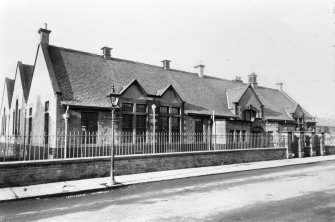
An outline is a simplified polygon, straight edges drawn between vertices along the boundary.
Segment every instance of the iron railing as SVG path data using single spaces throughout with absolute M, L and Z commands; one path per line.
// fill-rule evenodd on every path
M 223 134 L 213 135 L 198 133 L 146 133 L 139 135 L 131 132 L 115 133 L 114 148 L 114 153 L 116 156 L 175 153 L 186 152 L 213 151 L 222 150 L 238 150 L 245 149 L 285 147 L 285 139 L 284 135 L 278 134 Z M 71 132 L 66 135 L 63 133 L 58 133 L 54 136 L 8 136 L 0 136 L 0 162 L 17 161 L 31 161 L 76 158 L 107 157 L 111 155 L 112 141 L 112 135 L 108 133 L 84 132 Z

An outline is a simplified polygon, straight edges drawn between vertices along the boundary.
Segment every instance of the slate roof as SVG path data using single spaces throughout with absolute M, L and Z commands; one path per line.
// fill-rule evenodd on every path
M 30 89 L 33 75 L 34 66 L 25 64 L 23 64 L 20 62 L 19 61 L 20 75 L 22 83 L 23 93 L 25 101 L 29 100 L 28 99 Z
M 292 99 L 284 92 L 274 89 L 258 86 L 255 90 L 260 99 L 264 106 L 264 114 L 266 118 L 266 119 L 279 120 L 293 120 L 290 114 L 294 112 L 299 104 L 297 103 Z M 312 117 L 307 111 L 302 108 L 306 118 L 312 118 Z
M 238 102 L 241 98 L 244 93 L 248 87 L 248 85 L 243 87 L 232 89 L 230 89 L 226 91 L 227 95 L 228 106 L 231 110 L 233 108 L 233 104 L 234 102 Z
M 171 69 L 165 71 L 161 66 L 157 66 L 115 58 L 108 60 L 99 55 L 53 46 L 49 46 L 49 51 L 50 57 L 58 84 L 62 95 L 62 103 L 71 105 L 97 107 L 109 107 L 106 96 L 111 90 L 113 84 L 116 92 L 119 92 L 136 79 L 149 96 L 158 96 L 171 84 L 178 94 L 185 103 L 185 113 L 194 114 L 212 115 L 214 109 L 216 115 L 226 117 L 236 117 L 228 107 L 228 103 L 239 99 L 249 84 L 209 76 L 199 77 L 197 73 L 194 73 Z M 284 109 L 298 105 L 294 101 L 280 91 L 263 87 L 257 87 L 256 92 L 264 107 L 265 118 L 269 119 L 288 120 L 292 120 Z M 228 94 L 231 101 L 226 100 Z
M 13 94 L 15 80 L 7 78 L 5 78 L 5 82 L 6 86 L 8 99 L 9 107 L 10 109 L 11 103 L 11 102 Z

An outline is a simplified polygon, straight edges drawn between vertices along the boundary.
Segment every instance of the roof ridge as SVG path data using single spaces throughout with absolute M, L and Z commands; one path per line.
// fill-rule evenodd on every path
M 53 45 L 49 45 L 52 47 L 62 49 L 67 51 L 80 53 L 93 56 L 99 57 L 103 58 L 103 56 L 98 54 L 87 52 L 79 50 L 68 48 Z M 152 66 L 150 67 L 162 68 L 163 70 L 163 67 L 156 65 L 146 63 L 137 61 L 129 60 L 120 58 L 112 57 L 111 60 L 113 60 L 127 62 L 141 65 Z M 171 71 L 187 73 L 188 74 L 197 75 L 199 74 L 183 70 L 174 69 L 170 69 L 166 71 L 168 72 Z M 205 76 L 208 77 L 210 76 Z
M 33 65 L 22 63 L 23 66 L 35 67 Z
M 277 89 L 263 86 L 257 86 L 257 88 L 269 89 L 275 91 L 283 92 L 285 91 L 281 91 Z
M 76 52 L 85 54 L 94 56 L 103 57 L 100 55 L 92 53 L 79 50 L 68 48 L 63 47 L 54 45 L 49 45 L 49 47 L 59 48 L 60 49 L 72 52 Z
M 163 68 L 162 66 L 155 65 L 142 62 L 124 59 L 120 58 L 112 57 L 111 61 L 120 61 L 127 62 L 135 64 L 144 65 L 151 67 L 160 68 L 164 69 Z M 49 46 L 72 52 L 76 52 L 88 55 L 99 57 L 104 58 L 102 57 L 104 56 L 93 53 L 83 51 L 74 49 L 68 48 L 52 45 Z M 198 76 L 198 73 L 194 72 L 187 71 L 183 70 L 175 69 L 168 69 L 170 70 L 166 70 L 166 72 L 177 72 L 192 75 Z M 225 81 L 232 82 L 233 80 L 226 79 L 219 77 L 208 75 L 204 75 L 203 79 L 204 78 L 215 79 Z M 246 84 L 247 86 L 247 83 L 239 83 L 242 84 Z
M 235 88 L 226 89 L 226 91 L 232 91 L 236 90 L 247 89 L 245 88 L 249 86 L 247 85 L 244 86 L 242 87 L 243 86 Z

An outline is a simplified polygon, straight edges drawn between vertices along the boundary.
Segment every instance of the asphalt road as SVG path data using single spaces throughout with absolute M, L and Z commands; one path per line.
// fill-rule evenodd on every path
M 295 221 L 335 221 L 335 160 L 325 162 L 245 172 L 216 175 L 136 185 L 109 191 L 74 196 L 16 201 L 4 203 L 0 203 L 0 221 L 117 221 Z

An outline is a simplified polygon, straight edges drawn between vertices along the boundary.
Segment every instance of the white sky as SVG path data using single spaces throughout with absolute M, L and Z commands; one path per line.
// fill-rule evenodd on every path
M 313 115 L 335 118 L 335 46 L 335 5 L 334 0 L 195 0 L 122 0 L 118 1 L 108 0 L 80 0 L 76 1 L 62 0 L 49 1 L 43 0 L 0 0 L 0 81 L 1 93 L 5 76 L 14 77 L 17 60 L 33 65 L 39 37 L 37 31 L 46 21 L 51 32 L 49 44 L 100 54 L 100 48 L 105 45 L 112 47 L 112 56 L 161 66 L 161 60 L 166 59 L 172 60 L 171 66 L 176 69 L 196 72 L 193 67 L 201 62 L 206 65 L 205 74 L 232 80 L 239 75 L 246 82 L 247 76 L 253 69 L 258 76 L 259 85 L 276 88 L 275 83 L 284 82 L 284 90 Z

